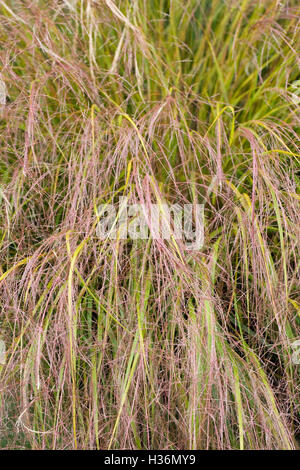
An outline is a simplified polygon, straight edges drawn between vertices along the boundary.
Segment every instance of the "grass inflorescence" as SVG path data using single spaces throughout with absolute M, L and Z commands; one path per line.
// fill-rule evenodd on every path
M 0 448 L 65 449 L 296 449 L 299 436 L 299 355 L 294 346 L 299 337 L 300 313 L 299 286 L 299 110 L 300 96 L 299 51 L 299 5 L 297 1 L 257 0 L 95 0 L 0 0 L 0 328 L 1 347 L 0 380 Z M 98 238 L 99 204 L 116 204 L 122 196 L 132 204 L 204 204 L 204 243 L 200 250 L 189 251 L 180 240 Z

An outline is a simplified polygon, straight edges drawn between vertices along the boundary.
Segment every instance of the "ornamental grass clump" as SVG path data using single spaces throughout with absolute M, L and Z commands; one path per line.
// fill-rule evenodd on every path
M 299 5 L 297 1 L 254 0 L 148 0 L 35 0 L 0 0 L 0 368 L 0 445 L 1 449 L 296 449 L 299 442 L 300 299 L 299 294 L 299 114 L 300 92 L 299 55 Z M 147 216 L 154 205 L 162 216 L 165 206 L 203 205 L 203 243 L 196 249 L 189 249 L 184 239 L 155 237 Z M 111 225 L 114 235 L 99 236 L 99 225 L 103 219 L 98 207 L 118 206 L 121 200 L 143 207 L 149 229 L 147 238 L 123 237 L 117 226 L 118 211 Z

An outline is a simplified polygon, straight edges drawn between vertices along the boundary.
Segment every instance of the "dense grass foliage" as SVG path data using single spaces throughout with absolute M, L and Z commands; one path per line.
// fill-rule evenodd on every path
M 0 444 L 2 448 L 64 449 L 296 449 L 299 432 L 299 371 L 297 351 L 292 348 L 299 337 L 300 312 L 299 289 L 299 105 L 300 99 L 299 48 L 299 3 L 295 0 L 64 0 L 0 0 L 0 114 L 0 337 L 8 349 L 0 365 Z M 205 238 L 202 250 L 189 251 L 180 240 L 100 239 L 97 235 L 98 205 L 118 202 L 120 196 L 127 196 L 130 203 L 180 203 L 204 204 Z

